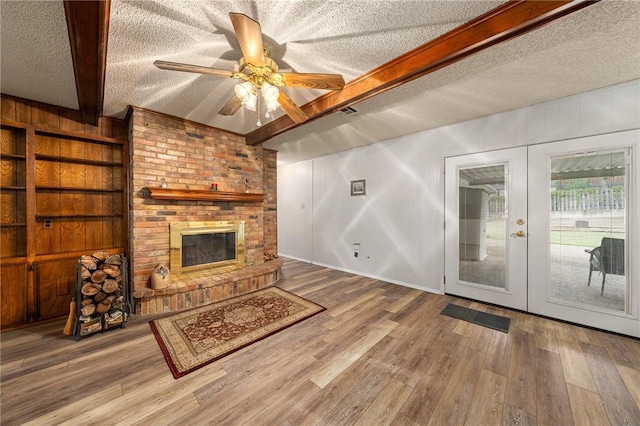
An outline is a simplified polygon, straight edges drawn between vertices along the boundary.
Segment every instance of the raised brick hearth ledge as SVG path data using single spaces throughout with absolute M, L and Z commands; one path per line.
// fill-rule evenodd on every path
M 258 265 L 250 266 L 234 271 L 213 274 L 209 274 L 201 272 L 172 277 L 172 283 L 169 288 L 161 290 L 155 290 L 148 288 L 134 290 L 133 295 L 135 306 L 134 314 L 141 315 L 179 311 L 204 305 L 248 293 L 274 284 L 280 280 L 283 261 L 277 258 Z

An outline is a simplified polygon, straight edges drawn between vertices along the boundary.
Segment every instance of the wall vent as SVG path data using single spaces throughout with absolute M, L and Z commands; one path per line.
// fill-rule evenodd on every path
M 205 136 L 192 132 L 186 132 L 187 136 L 199 139 L 203 139 L 204 137 Z
M 354 108 L 350 107 L 347 107 L 340 110 L 339 111 L 342 115 L 347 116 L 353 114 L 357 112 Z

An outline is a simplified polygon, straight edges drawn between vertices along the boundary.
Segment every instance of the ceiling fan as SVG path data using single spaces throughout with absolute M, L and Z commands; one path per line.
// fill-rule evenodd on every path
M 279 107 L 296 123 L 304 123 L 308 118 L 307 114 L 299 107 L 283 92 L 277 88 L 285 86 L 297 88 L 339 90 L 343 88 L 345 84 L 343 77 L 338 74 L 280 72 L 277 64 L 270 57 L 270 50 L 263 45 L 260 23 L 243 14 L 237 13 L 229 13 L 243 56 L 238 62 L 239 66 L 238 72 L 209 67 L 156 60 L 153 64 L 161 69 L 206 74 L 239 79 L 245 81 L 234 87 L 235 95 L 220 109 L 219 114 L 228 116 L 236 113 L 241 106 L 258 113 L 258 121 L 256 125 L 261 126 L 260 117 L 263 102 L 266 109 L 265 117 L 269 117 L 269 112 L 273 111 Z

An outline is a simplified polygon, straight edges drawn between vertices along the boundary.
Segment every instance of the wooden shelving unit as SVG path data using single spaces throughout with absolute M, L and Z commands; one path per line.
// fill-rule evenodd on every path
M 76 270 L 78 257 L 88 252 L 103 250 L 125 254 L 128 249 L 128 202 L 127 179 L 128 167 L 127 122 L 103 117 L 97 126 L 84 125 L 74 112 L 2 95 L 0 158 L 2 172 L 0 178 L 1 195 L 0 200 L 0 282 L 0 330 L 20 327 L 28 323 L 48 320 L 67 316 L 76 284 Z
M 217 191 L 194 189 L 174 189 L 158 187 L 147 187 L 143 189 L 148 190 L 150 198 L 161 200 L 190 201 L 207 201 L 230 202 L 262 202 L 264 199 L 264 193 L 248 193 Z
M 0 326 L 19 324 L 27 321 L 27 269 L 26 265 L 27 247 L 26 243 L 27 235 L 27 201 L 26 184 L 27 180 L 26 147 L 26 132 L 22 129 L 3 125 L 0 131 L 1 135 L 0 148 L 0 185 L 2 192 L 0 199 L 0 210 L 2 214 L 0 218 L 0 257 L 2 265 L 0 269 L 0 279 L 2 283 L 0 287 Z

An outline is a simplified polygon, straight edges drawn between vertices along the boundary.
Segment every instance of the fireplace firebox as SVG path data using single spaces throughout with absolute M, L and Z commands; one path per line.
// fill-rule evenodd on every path
M 170 224 L 170 267 L 174 275 L 179 275 L 184 273 L 222 268 L 232 269 L 244 267 L 244 221 L 199 221 L 197 222 L 183 222 Z

